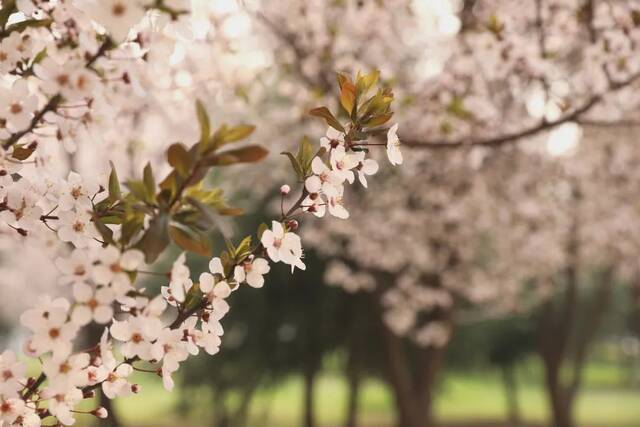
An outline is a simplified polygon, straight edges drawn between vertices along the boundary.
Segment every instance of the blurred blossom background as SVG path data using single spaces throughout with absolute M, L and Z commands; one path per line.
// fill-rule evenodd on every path
M 380 70 L 381 80 L 393 86 L 398 102 L 392 124 L 397 122 L 405 160 L 402 168 L 382 168 L 369 191 L 348 191 L 350 219 L 303 220 L 306 270 L 291 276 L 282 265 L 275 266 L 261 290 L 245 289 L 234 294 L 221 352 L 214 357 L 192 358 L 178 374 L 176 392 L 164 393 L 160 378 L 139 377 L 145 393 L 115 402 L 105 426 L 281 427 L 377 427 L 484 426 L 640 427 L 640 147 L 638 143 L 640 90 L 640 1 L 624 0 L 192 0 L 194 16 L 158 39 L 144 56 L 149 67 L 129 70 L 141 84 L 122 101 L 130 114 L 114 117 L 109 132 L 78 137 L 102 140 L 98 147 L 82 143 L 72 157 L 60 152 L 45 153 L 64 173 L 71 162 L 87 175 L 104 169 L 105 153 L 128 153 L 114 160 L 124 178 L 138 174 L 149 158 L 162 176 L 164 152 L 173 141 L 197 140 L 198 128 L 193 119 L 193 99 L 203 100 L 215 123 L 249 122 L 258 126 L 253 138 L 273 153 L 264 164 L 240 175 L 232 170 L 209 177 L 237 206 L 259 206 L 238 221 L 218 224 L 231 237 L 250 233 L 280 208 L 280 186 L 292 176 L 280 151 L 293 149 L 304 135 L 319 140 L 326 127 L 307 113 L 321 103 L 337 107 L 335 73 Z M 24 333 L 16 320 L 39 292 L 60 293 L 49 252 L 54 240 L 27 250 L 0 236 L 0 333 L 5 345 L 17 348 Z M 208 259 L 189 257 L 193 272 L 204 268 Z M 147 287 L 167 285 L 155 277 Z

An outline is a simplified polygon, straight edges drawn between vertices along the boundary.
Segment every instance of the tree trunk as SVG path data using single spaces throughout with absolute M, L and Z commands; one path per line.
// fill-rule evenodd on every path
M 360 373 L 354 370 L 348 373 L 348 392 L 347 413 L 345 427 L 357 427 L 357 422 L 358 408 L 361 385 L 361 378 Z
M 505 365 L 501 368 L 505 390 L 505 396 L 506 400 L 509 424 L 512 427 L 519 427 L 521 424 L 521 418 L 517 380 L 515 374 L 514 366 L 510 364 L 511 365 Z
M 561 382 L 560 374 L 560 370 L 555 368 L 553 364 L 545 364 L 545 374 L 548 394 L 550 403 L 553 427 L 574 427 L 573 412 L 573 399 L 566 391 Z
M 420 349 L 421 356 L 418 363 L 417 375 L 413 375 L 411 371 L 410 360 L 405 353 L 404 344 L 401 338 L 395 335 L 383 325 L 390 383 L 394 393 L 398 423 L 399 427 L 429 427 L 433 425 L 432 410 L 432 388 L 435 382 L 436 375 L 440 368 L 444 350 L 432 348 Z
M 303 423 L 304 427 L 315 427 L 316 423 L 315 421 L 314 404 L 314 391 L 317 373 L 317 368 L 313 366 L 309 366 L 305 369 L 304 376 L 304 406 Z

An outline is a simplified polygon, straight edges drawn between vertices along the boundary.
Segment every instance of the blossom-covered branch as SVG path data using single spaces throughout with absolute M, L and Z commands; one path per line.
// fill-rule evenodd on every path
M 281 262 L 304 270 L 302 242 L 297 234 L 298 216 L 307 212 L 322 217 L 326 211 L 339 218 L 348 218 L 344 200 L 344 184 L 358 180 L 366 187 L 366 176 L 376 173 L 379 165 L 366 154 L 380 143 L 369 142 L 375 135 L 388 134 L 386 148 L 391 164 L 403 163 L 395 126 L 383 127 L 392 117 L 393 94 L 389 88 L 378 88 L 378 72 L 351 77 L 338 74 L 342 112 L 335 114 L 325 107 L 314 109 L 310 114 L 324 118 L 330 127 L 317 148 L 305 137 L 296 154 L 286 152 L 296 175 L 301 196 L 285 208 L 292 185 L 281 186 L 282 216 L 236 242 L 225 238 L 226 249 L 213 258 L 211 236 L 219 216 L 239 216 L 243 210 L 228 205 L 220 188 L 208 188 L 204 180 L 212 169 L 259 162 L 268 154 L 260 145 L 239 145 L 255 131 L 253 125 L 213 126 L 204 103 L 195 103 L 200 135 L 195 143 L 173 143 L 165 152 L 168 165 L 146 164 L 140 176 L 122 180 L 114 163 L 108 176 L 83 177 L 72 168 L 66 179 L 54 178 L 38 153 L 41 140 L 57 143 L 72 154 L 84 148 L 88 141 L 80 135 L 96 125 L 109 99 L 133 84 L 133 71 L 111 63 L 108 58 L 121 56 L 144 67 L 144 55 L 125 56 L 132 50 L 147 48 L 140 34 L 130 29 L 153 17 L 146 9 L 156 9 L 168 15 L 170 24 L 185 15 L 182 2 L 156 1 L 151 4 L 110 0 L 90 5 L 94 17 L 86 10 L 62 3 L 20 1 L 3 3 L 0 53 L 10 51 L 13 57 L 0 56 L 2 76 L 12 84 L 1 105 L 0 219 L 15 238 L 27 242 L 52 238 L 68 246 L 56 260 L 60 285 L 68 287 L 69 299 L 43 295 L 19 320 L 31 332 L 24 346 L 25 354 L 38 360 L 41 373 L 27 378 L 25 365 L 11 350 L 0 354 L 0 426 L 38 426 L 49 418 L 62 425 L 75 424 L 79 403 L 92 397 L 98 388 L 108 399 L 140 392 L 140 387 L 129 380 L 134 371 L 158 373 L 167 389 L 173 389 L 172 375 L 187 358 L 203 350 L 212 355 L 219 351 L 223 334 L 222 319 L 229 310 L 229 296 L 244 284 L 260 289 L 272 263 Z M 158 295 L 142 287 L 138 276 L 154 272 L 154 265 L 172 243 L 185 251 L 209 258 L 209 268 L 194 280 L 182 253 L 165 276 L 167 281 Z M 104 326 L 100 340 L 81 350 L 78 344 L 88 325 Z M 18 11 L 29 18 L 7 27 L 8 18 Z M 100 406 L 85 413 L 101 418 L 109 414 Z M 32 50 L 32 42 L 40 37 L 45 48 Z M 157 182 L 158 167 L 169 171 Z M 98 25 L 105 27 L 98 32 L 88 30 Z M 340 114 L 348 119 L 347 124 L 338 120 Z

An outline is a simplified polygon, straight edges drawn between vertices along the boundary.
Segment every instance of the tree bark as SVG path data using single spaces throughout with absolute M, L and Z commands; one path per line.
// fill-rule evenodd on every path
M 607 269 L 603 273 L 597 288 L 589 301 L 581 307 L 578 291 L 577 275 L 575 271 L 569 271 L 564 300 L 556 307 L 549 305 L 546 310 L 539 325 L 539 332 L 541 339 L 540 354 L 544 365 L 545 379 L 552 417 L 552 426 L 557 427 L 575 427 L 574 411 L 575 401 L 582 384 L 584 367 L 597 330 L 603 319 L 610 297 L 613 276 L 611 270 Z M 582 322 L 577 321 L 581 313 Z M 582 325 L 582 332 L 577 326 Z
M 444 348 L 430 348 L 418 349 L 419 354 L 418 363 L 415 376 L 411 371 L 411 362 L 405 351 L 403 340 L 383 325 L 388 367 L 389 379 L 394 394 L 399 427 L 428 427 L 433 426 L 433 404 L 432 391 L 436 378 L 441 366 L 444 353 Z
M 316 423 L 314 409 L 314 391 L 317 374 L 317 368 L 314 366 L 308 366 L 304 372 L 304 406 L 303 423 L 304 427 L 315 427 Z

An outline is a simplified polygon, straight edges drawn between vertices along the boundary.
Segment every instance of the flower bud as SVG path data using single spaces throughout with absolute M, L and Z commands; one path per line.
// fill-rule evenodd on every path
M 289 220 L 288 222 L 287 220 L 286 226 L 288 230 L 293 231 L 297 230 L 299 226 L 299 224 L 297 220 Z
M 104 407 L 100 407 L 96 409 L 92 411 L 91 410 L 91 414 L 101 419 L 106 419 L 108 416 L 108 412 Z
M 290 193 L 291 190 L 290 186 L 286 184 L 281 186 L 280 191 L 282 195 L 286 195 Z
M 134 394 L 138 394 L 141 390 L 141 386 L 138 384 L 135 384 L 131 385 L 131 390 Z
M 95 397 L 95 392 L 92 390 L 84 390 L 83 393 L 83 398 L 85 399 L 89 399 Z

